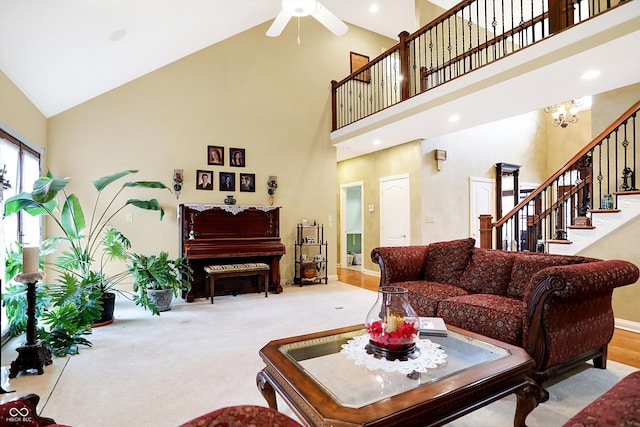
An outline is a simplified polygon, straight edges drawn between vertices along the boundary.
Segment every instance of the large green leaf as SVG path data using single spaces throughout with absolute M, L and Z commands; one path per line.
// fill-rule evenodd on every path
M 34 216 L 47 214 L 55 208 L 57 200 L 53 199 L 46 203 L 43 204 L 33 200 L 31 193 L 23 192 L 11 197 L 7 199 L 4 205 L 4 215 L 5 217 L 23 210 Z M 45 206 L 48 210 L 48 211 L 42 207 Z
M 136 181 L 134 182 L 128 182 L 123 185 L 126 187 L 137 187 L 146 188 L 165 189 L 169 189 L 166 185 L 160 182 L 156 181 Z
M 32 194 L 33 200 L 40 203 L 46 203 L 54 199 L 58 193 L 60 191 L 66 187 L 70 180 L 70 178 L 64 178 L 62 179 L 46 177 L 42 177 L 34 182 Z
M 160 219 L 164 218 L 164 211 L 162 207 L 161 207 L 156 199 L 145 200 L 135 199 L 128 199 L 125 205 L 132 205 L 145 210 L 154 210 L 160 212 Z
M 138 170 L 124 170 L 126 171 L 119 172 L 112 175 L 106 176 L 92 182 L 93 186 L 100 192 L 107 186 L 113 182 L 125 176 L 138 172 Z
M 64 232 L 69 236 L 75 238 L 79 238 L 84 230 L 86 225 L 83 211 L 78 198 L 75 194 L 71 194 L 67 198 L 64 203 L 61 215 L 61 221 Z
M 113 260 L 120 259 L 127 259 L 128 251 L 131 247 L 131 243 L 127 237 L 119 231 L 114 228 L 108 228 L 106 232 L 103 234 L 101 242 L 103 251 Z

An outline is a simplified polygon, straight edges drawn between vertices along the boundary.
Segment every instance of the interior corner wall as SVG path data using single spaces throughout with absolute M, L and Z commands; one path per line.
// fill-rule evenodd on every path
M 421 159 L 420 148 L 420 141 L 411 142 L 355 158 L 339 162 L 337 166 L 337 199 L 339 203 L 339 186 L 355 182 L 364 182 L 363 206 L 374 205 L 373 213 L 366 208 L 363 214 L 363 228 L 364 240 L 362 248 L 364 271 L 379 272 L 379 267 L 370 260 L 370 250 L 380 245 L 380 178 L 405 174 L 409 174 L 411 214 L 411 244 L 421 244 L 420 215 L 420 201 L 421 197 L 420 172 Z M 336 223 L 340 225 L 340 217 Z
M 548 153 L 545 172 L 545 178 L 552 175 L 561 168 L 584 147 L 590 143 L 593 139 L 592 128 L 592 111 L 590 109 L 577 112 L 578 122 L 570 124 L 564 128 L 557 126 L 553 126 L 552 118 L 551 114 L 540 110 L 541 120 L 544 125 L 543 129 Z
M 3 129 L 8 133 L 16 132 L 19 135 L 12 135 L 19 139 L 23 139 L 23 142 L 34 144 L 44 150 L 47 148 L 47 119 L 33 104 L 13 83 L 1 70 L 0 73 L 0 111 L 0 125 L 9 129 Z
M 55 176 L 72 176 L 71 188 L 86 206 L 95 197 L 88 181 L 125 169 L 139 169 L 138 179 L 171 182 L 173 169 L 184 169 L 184 185 L 179 199 L 168 192 L 143 194 L 147 197 L 156 196 L 167 212 L 162 222 L 152 213 L 131 209 L 131 221 L 126 221 L 126 215 L 119 215 L 112 224 L 131 239 L 134 251 L 147 254 L 167 250 L 174 257 L 179 251 L 176 212 L 177 203 L 222 203 L 227 194 L 234 194 L 238 204 L 266 205 L 268 201 L 266 181 L 271 174 L 278 177 L 275 205 L 283 206 L 280 212 L 280 234 L 287 251 L 281 262 L 282 284 L 293 279 L 293 246 L 297 224 L 301 219 L 316 220 L 326 226 L 325 235 L 329 245 L 328 275 L 336 275 L 336 152 L 330 141 L 331 113 L 331 80 L 339 80 L 349 74 L 349 52 L 353 50 L 374 56 L 383 48 L 393 45 L 394 41 L 353 26 L 343 37 L 336 37 L 313 19 L 301 19 L 301 44 L 297 44 L 297 25 L 289 24 L 279 38 L 265 37 L 268 22 L 190 55 L 51 118 L 49 122 L 50 166 Z M 256 189 L 255 193 L 218 191 L 218 173 L 255 173 Z M 225 163 L 223 167 L 207 165 L 207 145 L 225 146 Z M 214 171 L 214 191 L 196 190 L 196 170 Z M 246 149 L 246 164 L 245 168 L 229 167 L 229 151 L 230 147 Z
M 469 227 L 470 220 L 469 177 L 495 179 L 495 163 L 504 162 L 522 165 L 520 172 L 520 182 L 540 183 L 545 178 L 547 155 L 543 117 L 537 112 L 532 112 L 424 141 L 422 145 L 422 212 L 421 219 L 423 242 L 428 243 L 467 237 L 473 234 Z M 435 149 L 447 150 L 447 160 L 443 162 L 442 169 L 438 172 L 434 154 Z M 429 216 L 430 222 L 426 221 Z

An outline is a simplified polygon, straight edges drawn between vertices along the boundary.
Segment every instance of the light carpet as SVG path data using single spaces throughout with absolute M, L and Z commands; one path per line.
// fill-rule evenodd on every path
M 74 427 L 125 426 L 175 426 L 220 407 L 243 404 L 267 405 L 255 383 L 256 373 L 265 366 L 257 353 L 270 340 L 363 323 L 365 315 L 376 299 L 376 293 L 332 280 L 328 285 L 289 286 L 279 295 L 250 294 L 216 297 L 214 305 L 204 299 L 191 303 L 175 301 L 172 309 L 155 318 L 124 299 L 118 299 L 114 323 L 94 330 L 90 338 L 94 347 L 81 349 L 80 355 L 64 358 L 56 358 L 53 365 L 46 367 L 44 375 L 20 375 L 7 385 L 16 393 L 2 395 L 3 401 L 31 392 L 41 395 L 42 415 Z M 586 365 L 576 374 L 549 387 L 551 399 L 537 407 L 527 418 L 528 426 L 560 426 L 574 414 L 636 368 L 609 361 L 608 370 L 599 370 Z M 510 396 L 450 423 L 453 427 L 512 426 L 515 410 L 515 396 Z M 2 353 L 4 366 L 15 358 L 16 352 L 6 345 Z M 295 419 L 293 412 L 278 398 L 279 410 Z

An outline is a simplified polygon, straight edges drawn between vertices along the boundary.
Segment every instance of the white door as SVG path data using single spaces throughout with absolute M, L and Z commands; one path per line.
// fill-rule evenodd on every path
M 469 235 L 476 239 L 475 246 L 480 247 L 480 237 L 479 228 L 480 230 L 479 217 L 482 214 L 492 214 L 495 222 L 495 181 L 491 179 L 470 177 L 470 226 Z
M 380 178 L 380 246 L 408 246 L 410 243 L 410 199 L 409 174 L 397 176 Z

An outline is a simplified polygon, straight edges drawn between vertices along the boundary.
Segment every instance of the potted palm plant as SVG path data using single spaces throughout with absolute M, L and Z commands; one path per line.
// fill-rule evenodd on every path
M 167 251 L 163 251 L 156 255 L 131 254 L 128 263 L 128 272 L 134 280 L 133 288 L 134 292 L 134 302 L 158 316 L 161 311 L 170 310 L 173 297 L 177 297 L 179 291 L 188 290 L 190 286 L 189 280 L 192 279 L 192 270 L 185 258 L 170 259 Z
M 171 190 L 162 183 L 155 181 L 140 181 L 126 182 L 103 201 L 101 197 L 111 184 L 139 171 L 125 170 L 91 182 L 97 193 L 90 215 L 86 217 L 78 196 L 65 192 L 71 178 L 55 178 L 50 174 L 35 181 L 32 192 L 23 192 L 5 200 L 4 216 L 22 211 L 35 215 L 49 216 L 62 234 L 51 239 L 57 244 L 58 250 L 47 267 L 57 274 L 55 283 L 47 284 L 45 291 L 50 298 L 51 305 L 43 320 L 49 327 L 49 347 L 54 354 L 72 352 L 78 342 L 87 345 L 82 335 L 90 330 L 90 326 L 98 322 L 110 322 L 102 316 L 107 301 L 117 286 L 128 275 L 125 267 L 122 272 L 113 273 L 105 267 L 117 260 L 126 261 L 131 244 L 126 237 L 110 225 L 110 221 L 127 206 L 159 212 L 161 220 L 165 213 L 156 199 L 131 199 L 121 202 L 120 197 L 127 189 L 138 188 Z M 66 328 L 74 336 L 64 336 Z

